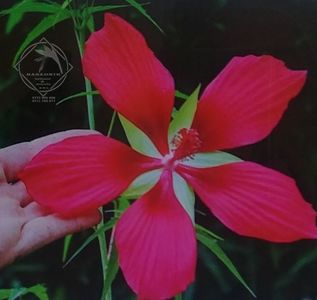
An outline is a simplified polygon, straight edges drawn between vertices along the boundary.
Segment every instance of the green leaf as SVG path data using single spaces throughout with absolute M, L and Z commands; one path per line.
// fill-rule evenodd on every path
M 68 255 L 68 253 L 70 246 L 73 236 L 72 234 L 68 235 L 64 238 L 63 254 L 62 259 L 63 264 L 65 262 Z
M 163 33 L 165 32 L 161 29 L 161 28 L 157 23 L 157 22 L 153 20 L 153 19 L 146 11 L 142 6 L 141 4 L 134 0 L 124 0 L 128 3 L 141 13 L 144 16 L 153 24 Z
M 186 99 L 190 96 L 188 95 L 183 93 L 177 90 L 175 92 L 175 97 L 185 100 L 188 100 Z
M 117 9 L 121 8 L 130 7 L 131 5 L 124 4 L 122 5 L 110 5 L 96 6 L 88 7 L 86 8 L 88 13 L 89 14 L 93 14 L 98 12 L 102 12 L 105 11 Z
M 168 135 L 169 139 L 169 142 L 171 142 L 173 138 L 181 128 L 190 128 L 196 111 L 200 86 L 200 84 L 195 90 L 188 98 L 178 111 L 171 123 L 170 123 Z
M 11 294 L 10 295 L 9 300 L 14 300 L 19 298 L 23 296 L 24 295 L 28 294 L 28 289 L 23 287 L 19 288 L 18 288 L 11 290 Z
M 152 142 L 149 137 L 132 123 L 120 114 L 119 113 L 119 118 L 131 147 L 137 151 L 145 155 L 157 158 L 161 158 L 162 156 L 161 155 Z
M 103 290 L 102 295 L 106 296 L 117 274 L 119 269 L 118 258 L 117 252 L 115 247 L 113 247 L 110 258 L 107 265 L 107 274 L 106 279 L 104 282 Z M 102 297 L 102 299 L 107 299 L 104 297 Z
M 36 285 L 28 289 L 29 294 L 30 293 L 32 293 L 36 296 L 41 300 L 49 300 L 47 293 L 47 291 L 45 287 L 43 285 L 39 284 L 37 285 Z
M 17 72 L 13 71 L 8 75 L 4 77 L 0 77 L 0 92 L 4 90 L 16 81 L 18 77 L 17 76 Z
M 0 300 L 8 299 L 9 298 L 11 293 L 11 289 L 1 289 L 0 292 Z
M 33 0 L 25 0 L 21 2 L 8 9 L 0 11 L 0 15 L 8 15 L 8 20 L 6 24 L 6 28 L 5 30 L 6 34 L 9 34 L 17 24 L 21 22 L 25 13 L 33 12 L 46 13 L 54 13 L 58 11 L 59 10 L 59 6 L 58 4 L 54 4 L 41 2 L 37 2 Z
M 71 14 L 66 10 L 61 9 L 55 14 L 54 14 L 44 17 L 29 33 L 19 48 L 15 56 L 13 61 L 13 65 L 17 65 L 16 64 L 20 56 L 27 46 L 33 41 L 50 28 L 54 26 L 60 22 L 67 19 L 71 17 Z
M 195 223 L 195 212 L 194 208 L 195 204 L 195 198 L 193 190 L 191 189 L 183 178 L 175 172 L 173 172 L 173 188 L 176 196 L 178 200 L 190 217 L 194 225 Z
M 22 21 L 24 13 L 19 11 L 15 12 L 13 10 L 13 12 L 9 14 L 5 29 L 5 33 L 7 34 L 11 33 L 11 32 L 16 25 Z
M 19 288 L 18 288 L 11 290 L 10 297 L 9 296 L 8 300 L 14 300 L 19 298 L 24 295 L 28 293 L 28 289 L 23 287 Z
M 95 30 L 95 24 L 93 15 L 90 15 L 86 23 L 86 25 L 90 33 L 93 33 Z
M 11 300 L 15 300 L 22 297 L 23 296 L 30 293 L 34 294 L 38 299 L 43 300 L 48 300 L 47 290 L 46 290 L 45 286 L 41 285 L 40 283 L 29 288 L 22 287 L 10 289 L 4 289 L 0 290 L 0 300 L 8 299 Z
M 224 239 L 216 234 L 212 232 L 204 227 L 198 224 L 195 225 L 197 233 L 199 233 L 203 234 L 208 235 L 212 238 L 219 239 L 217 240 L 223 241 Z
M 190 167 L 203 168 L 220 166 L 222 165 L 236 162 L 240 162 L 243 161 L 239 158 L 231 154 L 224 152 L 220 151 L 216 151 L 214 152 L 202 153 L 198 153 L 194 154 L 193 159 L 185 160 L 181 163 Z
M 104 224 L 88 237 L 84 242 L 75 252 L 67 261 L 63 266 L 64 267 L 65 267 L 71 263 L 87 246 L 95 239 L 97 238 L 100 233 L 101 235 L 101 233 L 111 229 L 115 224 L 117 220 L 114 218 L 113 218 Z
M 122 196 L 120 196 L 118 200 L 118 211 L 122 213 L 130 206 L 130 203 L 126 197 Z
M 213 239 L 202 233 L 197 232 L 197 239 L 206 247 L 216 255 L 216 256 L 229 270 L 239 281 L 250 293 L 252 296 L 256 298 L 256 296 L 249 286 L 247 284 L 238 271 L 230 259 L 219 245 L 217 241 L 218 240 Z
M 96 91 L 86 92 L 80 92 L 67 97 L 62 99 L 58 102 L 57 101 L 56 105 L 59 105 L 69 100 L 71 100 L 75 98 L 78 98 L 83 96 L 92 95 L 98 95 L 99 93 L 99 91 L 94 90 Z
M 64 0 L 63 4 L 61 6 L 62 11 L 63 10 L 67 8 L 69 5 L 70 7 L 70 5 L 72 2 L 72 0 Z
M 142 195 L 151 189 L 158 181 L 162 172 L 162 170 L 161 169 L 157 169 L 155 170 L 149 171 L 142 174 L 135 179 L 124 192 L 121 196 L 130 199 L 135 199 Z
M 305 272 L 303 269 L 314 263 L 317 259 L 317 253 L 316 249 L 313 249 L 305 253 L 302 253 L 301 257 L 282 275 L 280 277 L 276 283 L 277 288 L 282 288 L 289 284 L 294 280 L 295 280 L 296 275 L 297 276 L 302 273 L 300 272 Z

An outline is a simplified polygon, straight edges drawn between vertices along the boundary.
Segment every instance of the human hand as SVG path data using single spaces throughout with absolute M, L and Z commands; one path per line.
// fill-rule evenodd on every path
M 28 194 L 22 181 L 18 181 L 17 175 L 24 167 L 37 153 L 50 144 L 58 142 L 68 137 L 96 133 L 88 130 L 69 130 L 40 138 L 33 141 L 17 144 L 0 150 L 0 268 L 12 262 L 16 259 L 68 234 L 83 230 L 97 224 L 100 220 L 100 215 L 98 211 L 89 212 L 87 215 L 69 219 L 50 213 L 33 201 Z

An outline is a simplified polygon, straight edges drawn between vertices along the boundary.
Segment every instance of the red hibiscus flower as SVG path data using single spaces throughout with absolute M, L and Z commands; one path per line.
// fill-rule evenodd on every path
M 306 238 L 316 238 L 315 211 L 302 197 L 293 179 L 251 162 L 244 162 L 219 150 L 242 146 L 256 142 L 266 137 L 279 121 L 290 100 L 298 94 L 305 82 L 306 71 L 289 71 L 282 62 L 270 56 L 249 56 L 233 58 L 220 74 L 205 89 L 196 108 L 195 101 L 196 91 L 181 110 L 181 115 L 170 122 L 174 99 L 174 82 L 170 74 L 154 55 L 139 32 L 119 17 L 107 13 L 104 27 L 91 35 L 87 43 L 83 60 L 84 73 L 96 86 L 107 103 L 146 135 L 151 141 L 148 146 L 151 150 L 142 154 L 111 138 L 97 135 L 69 138 L 48 147 L 38 154 L 20 175 L 32 197 L 39 203 L 56 212 L 72 215 L 106 204 L 123 193 L 140 174 L 153 178 L 153 187 L 132 204 L 123 214 L 118 222 L 115 233 L 115 240 L 119 255 L 119 264 L 129 285 L 141 299 L 167 299 L 184 290 L 194 280 L 196 260 L 196 241 L 192 214 L 194 204 L 181 198 L 192 188 L 215 216 L 228 227 L 239 234 L 277 242 L 289 242 Z M 192 114 L 192 118 L 181 118 L 187 114 Z M 131 144 L 137 149 L 136 140 Z

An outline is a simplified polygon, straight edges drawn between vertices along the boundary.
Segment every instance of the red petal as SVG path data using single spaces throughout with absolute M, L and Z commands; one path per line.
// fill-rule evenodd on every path
M 289 242 L 306 238 L 317 238 L 317 229 L 315 225 L 316 213 L 309 203 L 305 202 L 298 189 L 293 179 L 275 171 L 250 162 L 239 162 L 212 168 L 200 169 L 188 167 L 179 167 L 178 171 L 188 180 L 202 200 L 207 205 L 214 215 L 218 218 L 228 227 L 239 234 L 247 236 L 254 237 L 276 242 Z
M 144 38 L 137 30 L 121 18 L 111 14 L 105 14 L 105 26 L 100 30 L 92 34 L 87 42 L 83 60 L 83 66 L 85 75 L 90 79 L 101 93 L 106 102 L 114 109 L 118 111 L 125 117 L 132 122 L 151 138 L 163 155 L 168 152 L 167 136 L 168 128 L 174 101 L 174 82 L 172 77 L 168 71 L 159 61 L 148 47 Z
M 194 280 L 196 261 L 196 243 L 195 232 L 191 221 L 188 215 L 179 203 L 173 191 L 171 174 L 165 171 L 160 180 L 154 188 L 134 203 L 123 215 L 119 221 L 115 232 L 116 244 L 119 255 L 119 262 L 125 277 L 129 285 L 141 299 L 161 300 L 171 298 L 182 291 Z
M 122 191 L 126 189 L 133 179 L 146 170 L 151 169 L 151 165 L 155 164 L 155 160 L 144 156 L 136 152 L 127 146 L 115 140 L 99 135 L 90 135 L 68 138 L 58 143 L 50 145 L 37 154 L 29 164 L 19 173 L 19 177 L 25 184 L 29 193 L 35 201 L 42 205 L 47 207 L 54 212 L 62 213 L 68 215 L 76 215 L 90 209 L 94 209 L 109 202 L 119 195 Z
M 302 88 L 306 78 L 306 71 L 292 71 L 286 68 L 283 62 L 270 56 L 255 56 L 251 55 L 244 57 L 234 57 L 215 80 L 211 82 L 205 90 L 199 103 L 194 121 L 193 126 L 199 133 L 203 143 L 201 151 L 210 151 L 235 147 L 254 143 L 266 137 L 278 123 L 290 100 L 297 95 Z

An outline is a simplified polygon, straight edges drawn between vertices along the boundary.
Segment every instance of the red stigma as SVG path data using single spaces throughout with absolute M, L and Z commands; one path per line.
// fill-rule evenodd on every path
M 174 154 L 174 160 L 176 160 L 186 158 L 192 158 L 194 154 L 198 152 L 200 148 L 201 144 L 201 140 L 200 140 L 198 132 L 194 129 L 189 129 L 183 128 L 178 131 L 178 132 L 174 137 L 172 141 L 172 145 L 175 147 L 171 150 Z

